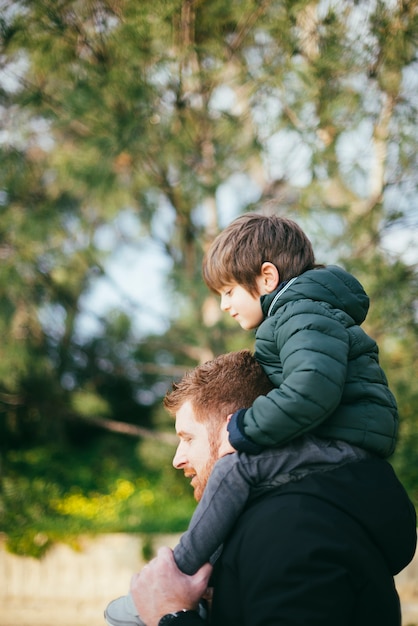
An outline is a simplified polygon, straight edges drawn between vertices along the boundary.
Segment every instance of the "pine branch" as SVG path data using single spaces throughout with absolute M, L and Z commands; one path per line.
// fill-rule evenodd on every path
M 90 417 L 75 415 L 73 414 L 67 417 L 67 419 L 86 422 L 103 429 L 115 433 L 127 435 L 133 437 L 155 440 L 170 445 L 177 445 L 178 441 L 176 435 L 165 432 L 154 431 L 137 425 L 99 417 Z

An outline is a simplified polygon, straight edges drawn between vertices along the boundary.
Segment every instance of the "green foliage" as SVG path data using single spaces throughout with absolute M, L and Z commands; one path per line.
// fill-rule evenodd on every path
M 401 440 L 393 462 L 417 503 L 416 447 L 417 285 L 416 258 L 391 245 L 396 234 L 417 233 L 416 205 L 418 188 L 417 77 L 417 2 L 323 3 L 306 0 L 184 2 L 180 0 L 127 1 L 21 0 L 9 5 L 0 18 L 1 85 L 0 94 L 0 329 L 2 338 L 0 368 L 0 453 L 3 459 L 2 511 L 16 548 L 42 552 L 67 523 L 68 536 L 93 525 L 90 516 L 111 501 L 116 516 L 129 520 L 123 528 L 153 528 L 165 508 L 160 475 L 144 471 L 155 500 L 140 503 L 140 486 L 130 472 L 101 464 L 95 466 L 95 481 L 85 480 L 104 441 L 96 425 L 109 426 L 105 419 L 158 431 L 173 428 L 161 409 L 161 399 L 172 379 L 199 362 L 219 353 L 253 345 L 253 338 L 219 314 L 218 303 L 202 282 L 200 268 L 205 248 L 222 226 L 238 213 L 250 210 L 287 214 L 301 223 L 312 237 L 318 260 L 341 263 L 360 277 L 372 299 L 367 329 L 379 342 L 382 361 L 401 408 Z M 170 265 L 163 295 L 166 331 L 156 336 L 134 330 L 134 318 L 141 312 L 124 293 L 119 308 L 97 317 L 96 330 L 87 336 L 79 329 L 86 298 L 101 279 L 118 288 L 109 273 L 109 261 L 127 247 L 141 251 L 151 238 Z M 51 461 L 59 480 L 46 471 L 48 481 L 32 470 L 40 461 L 22 461 L 33 450 Z M 183 520 L 181 499 L 169 505 L 172 526 Z M 118 479 L 133 485 L 135 492 L 121 499 Z M 123 229 L 121 217 L 129 212 L 138 229 Z M 84 460 L 73 464 L 76 442 L 82 442 Z M 62 466 L 67 461 L 72 468 L 72 481 L 64 479 Z M 148 281 L 147 271 L 135 281 L 142 285 Z M 85 515 L 70 515 L 71 503 Z M 145 302 L 147 313 L 153 315 L 153 302 Z M 118 524 L 102 519 L 103 529 Z
M 3 475 L 0 485 L 0 508 L 1 530 L 7 534 L 7 547 L 11 552 L 39 557 L 56 541 L 76 544 L 78 535 L 117 532 L 153 533 L 160 532 L 179 532 L 185 529 L 195 506 L 189 488 L 169 464 L 173 449 L 143 443 L 141 455 L 133 441 L 114 436 L 106 436 L 97 441 L 62 448 L 50 446 L 11 451 L 3 458 Z

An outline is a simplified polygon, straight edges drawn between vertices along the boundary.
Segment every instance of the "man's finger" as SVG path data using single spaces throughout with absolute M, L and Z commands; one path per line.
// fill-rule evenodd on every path
M 205 563 L 193 576 L 196 580 L 208 580 L 213 570 L 213 566 L 209 563 Z
M 174 560 L 173 551 L 168 547 L 167 546 L 163 546 L 158 549 L 156 559 L 162 559 L 166 561 L 173 562 L 174 562 Z

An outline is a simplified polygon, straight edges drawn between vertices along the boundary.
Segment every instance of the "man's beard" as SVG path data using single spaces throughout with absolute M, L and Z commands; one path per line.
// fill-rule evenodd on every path
M 219 458 L 220 440 L 219 431 L 214 429 L 209 429 L 208 435 L 209 437 L 209 450 L 210 456 L 205 466 L 194 479 L 194 497 L 198 503 L 201 499 L 211 473 L 216 462 Z
M 212 451 L 209 459 L 204 468 L 199 472 L 199 476 L 196 475 L 193 481 L 194 495 L 195 500 L 199 502 L 201 499 L 207 483 L 214 466 L 214 465 L 218 459 L 218 455 Z

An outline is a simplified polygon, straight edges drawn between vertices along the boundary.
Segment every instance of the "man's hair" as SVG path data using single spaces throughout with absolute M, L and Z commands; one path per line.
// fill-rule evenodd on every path
M 203 364 L 186 373 L 180 381 L 173 383 L 172 390 L 168 391 L 164 399 L 164 406 L 173 417 L 186 401 L 191 402 L 196 420 L 214 428 L 221 427 L 225 422 L 226 416 L 241 408 L 249 407 L 259 395 L 266 395 L 273 387 L 260 365 L 249 350 L 243 350 L 224 354 Z
M 232 283 L 236 283 L 248 290 L 251 294 L 256 295 L 256 278 L 260 275 L 262 264 L 268 262 L 274 264 L 279 272 L 280 282 L 288 280 L 310 269 L 317 267 L 312 246 L 310 241 L 302 229 L 294 222 L 287 218 L 274 215 L 267 216 L 255 213 L 247 213 L 233 220 L 214 240 L 203 258 L 203 278 L 210 289 L 217 293 L 225 286 Z

